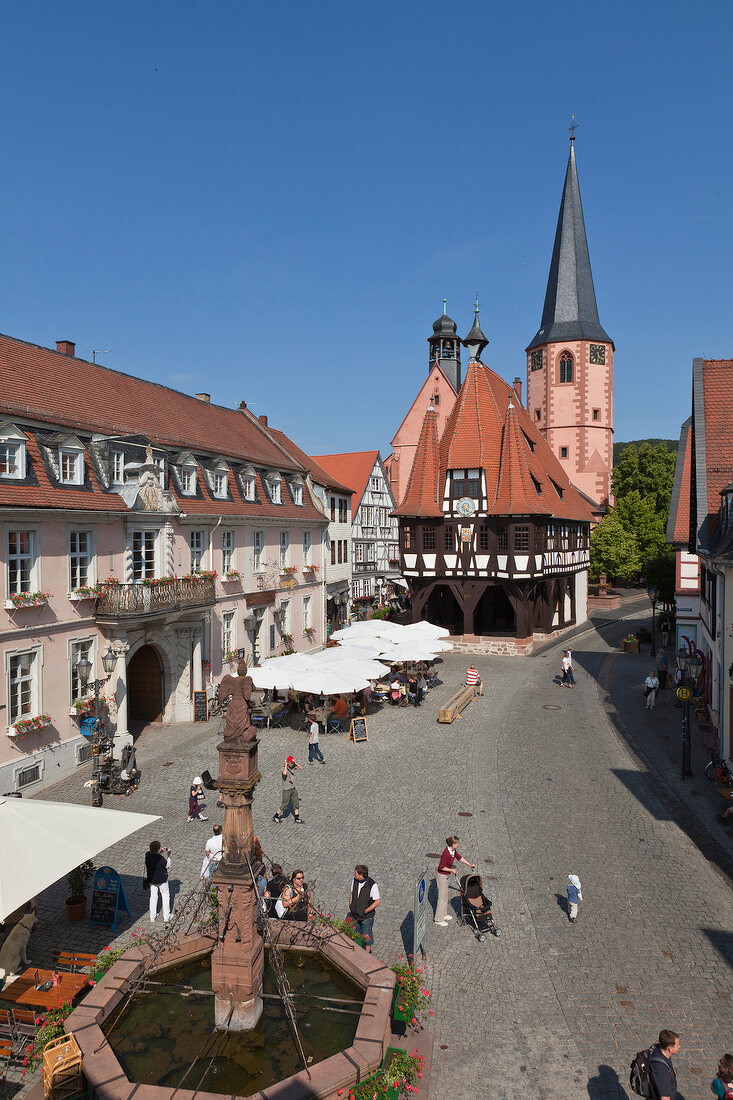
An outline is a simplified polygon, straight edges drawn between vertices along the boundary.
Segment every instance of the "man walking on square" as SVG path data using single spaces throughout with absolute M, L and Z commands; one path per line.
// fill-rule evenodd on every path
M 282 772 L 282 791 L 281 810 L 273 815 L 273 821 L 279 823 L 291 805 L 296 823 L 302 823 L 299 813 L 299 799 L 297 790 L 295 785 L 294 774 L 295 769 L 302 770 L 302 766 L 290 755 L 286 760 Z
M 374 880 L 369 877 L 367 865 L 356 865 L 349 900 L 350 916 L 358 931 L 362 935 L 363 945 L 367 952 L 371 953 L 373 941 L 373 932 L 374 916 L 376 909 L 380 904 L 380 895 L 379 890 Z
M 653 1045 L 650 1062 L 651 1079 L 655 1090 L 655 1095 L 661 1100 L 676 1100 L 677 1094 L 677 1083 L 676 1074 L 670 1058 L 680 1050 L 680 1039 L 677 1033 L 668 1029 L 662 1029 L 659 1034 L 658 1044 Z

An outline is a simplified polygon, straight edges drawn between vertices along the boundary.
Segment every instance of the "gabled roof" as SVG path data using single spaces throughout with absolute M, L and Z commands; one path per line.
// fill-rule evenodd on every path
M 313 460 L 320 466 L 332 477 L 337 478 L 356 494 L 355 509 L 366 489 L 375 464 L 380 458 L 379 451 L 366 451 L 349 453 L 313 456 Z
M 579 187 L 574 147 L 572 142 L 570 151 L 558 220 L 540 328 L 526 350 L 551 342 L 561 342 L 582 339 L 613 343 L 600 324 L 591 269 Z
M 293 458 L 307 469 L 311 476 L 313 482 L 334 490 L 340 493 L 350 494 L 354 491 L 335 479 L 314 459 L 301 450 L 294 442 L 281 431 L 268 427 L 268 431 L 275 439 Z
M 0 335 L 0 415 L 46 422 L 107 435 L 126 435 L 141 433 L 151 440 L 168 446 L 207 451 L 282 469 L 294 469 L 300 465 L 276 447 L 257 419 L 246 409 L 231 409 L 203 402 L 178 391 L 38 346 Z
M 730 480 L 733 467 L 733 360 L 710 360 L 694 359 L 693 364 L 693 392 L 691 462 L 691 544 L 704 550 L 710 549 L 716 538 L 720 508 L 720 494 Z
M 438 418 L 435 410 L 431 404 L 425 414 L 404 498 L 396 510 L 396 514 L 431 516 L 442 516 L 442 483 L 440 479 L 440 460 L 437 422 Z
M 571 483 L 551 448 L 517 400 L 513 388 L 481 362 L 471 361 L 466 377 L 438 447 L 439 467 L 437 478 L 429 467 L 433 460 L 432 442 L 425 426 L 415 457 L 407 493 L 396 513 L 406 516 L 434 515 L 442 513 L 442 508 L 435 511 L 432 504 L 432 485 L 444 486 L 447 473 L 452 469 L 480 468 L 485 474 L 489 515 L 544 515 L 562 520 L 592 521 L 593 506 Z
M 673 486 L 666 532 L 666 542 L 686 549 L 690 539 L 690 492 L 692 447 L 691 416 L 681 426 L 680 437 L 678 445 Z

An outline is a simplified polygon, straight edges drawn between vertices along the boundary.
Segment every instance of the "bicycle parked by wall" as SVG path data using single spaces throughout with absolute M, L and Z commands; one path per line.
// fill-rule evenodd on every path
M 706 776 L 709 780 L 714 781 L 721 785 L 733 784 L 733 776 L 725 761 L 718 754 L 715 750 L 711 750 L 711 759 L 706 766 L 704 771 Z

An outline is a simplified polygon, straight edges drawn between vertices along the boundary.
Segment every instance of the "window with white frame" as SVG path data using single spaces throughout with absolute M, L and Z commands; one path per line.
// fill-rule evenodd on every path
M 8 567 L 7 574 L 8 578 L 7 593 L 8 597 L 17 594 L 32 592 L 35 581 L 36 539 L 35 532 L 31 530 L 10 530 L 8 534 Z
M 291 483 L 292 496 L 294 504 L 301 507 L 303 503 L 303 490 L 302 483 L 298 481 L 295 481 Z
M 224 468 L 218 468 L 214 471 L 213 478 L 213 485 L 214 495 L 218 498 L 226 498 L 228 494 L 228 471 Z
M 311 626 L 311 597 L 306 595 L 303 599 L 303 625 L 304 631 L 308 630 Z
M 69 583 L 71 593 L 91 582 L 92 549 L 92 532 L 75 530 L 69 533 Z
M 224 654 L 232 652 L 236 648 L 235 629 L 235 622 L 236 612 L 233 610 L 229 611 L 224 611 L 222 615 L 222 646 Z
M 365 555 L 365 544 L 358 542 L 354 544 L 354 561 L 357 563 L 362 563 L 366 560 Z
M 281 479 L 279 474 L 274 474 L 267 477 L 267 482 L 272 502 L 273 504 L 282 504 L 281 485 Z
M 235 534 L 234 530 L 224 530 L 222 533 L 222 571 L 225 575 L 235 569 L 234 559 L 235 543 Z
M 310 560 L 312 543 L 312 533 L 308 530 L 304 530 L 302 536 L 302 547 L 303 565 L 306 566 L 310 564 Z
M 289 563 L 289 550 L 290 538 L 289 531 L 280 531 L 280 568 L 283 569 L 287 567 Z
M 156 532 L 151 530 L 140 530 L 132 533 L 132 562 L 133 580 L 138 582 L 155 577 L 156 551 Z
M 153 460 L 156 470 L 157 481 L 161 488 L 165 488 L 165 458 L 162 456 L 156 456 Z
M 38 762 L 29 765 L 21 769 L 17 777 L 17 785 L 18 789 L 32 784 L 41 778 L 41 764 Z
M 190 554 L 190 571 L 193 573 L 202 571 L 204 564 L 206 541 L 206 532 L 201 529 L 195 529 L 190 532 L 189 540 Z
M 88 689 L 83 684 L 77 668 L 79 661 L 83 658 L 94 665 L 93 654 L 94 639 L 85 639 L 71 643 L 69 652 L 70 700 L 72 704 L 76 701 L 85 698 L 90 694 Z
M 354 580 L 352 584 L 352 597 L 355 599 L 359 599 L 361 596 L 361 588 L 362 584 L 361 580 Z
M 123 485 L 125 482 L 125 457 L 122 451 L 116 450 L 111 453 L 111 480 L 113 485 Z
M 373 526 L 374 522 L 374 506 L 364 505 L 361 510 L 362 514 L 362 524 L 367 527 Z
M 262 572 L 264 568 L 263 548 L 264 548 L 264 531 L 253 531 L 253 568 L 255 572 Z
M 26 471 L 26 435 L 13 425 L 6 423 L 0 427 L 0 477 L 6 479 L 24 479 Z
M 279 609 L 281 614 L 280 621 L 280 630 L 281 636 L 290 633 L 289 622 L 289 601 L 281 601 Z
M 249 469 L 242 474 L 243 497 L 248 501 L 255 501 L 255 475 L 253 470 Z
M 371 479 L 371 487 L 372 491 L 376 491 L 379 492 L 381 489 L 381 482 L 379 476 L 372 476 Z
M 35 716 L 40 711 L 37 669 L 39 663 L 36 650 L 9 655 L 7 667 L 8 671 L 8 698 L 9 710 L 8 717 L 10 725 L 25 717 Z
M 61 483 L 78 485 L 83 483 L 83 453 L 79 448 L 65 447 L 59 448 L 59 475 Z
M 196 467 L 192 464 L 184 464 L 180 470 L 181 492 L 185 495 L 190 495 L 192 496 L 196 494 Z

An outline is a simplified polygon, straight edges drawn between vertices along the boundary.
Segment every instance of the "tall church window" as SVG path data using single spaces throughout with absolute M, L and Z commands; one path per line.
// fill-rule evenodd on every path
M 569 352 L 563 352 L 560 358 L 560 383 L 573 383 L 573 359 Z

